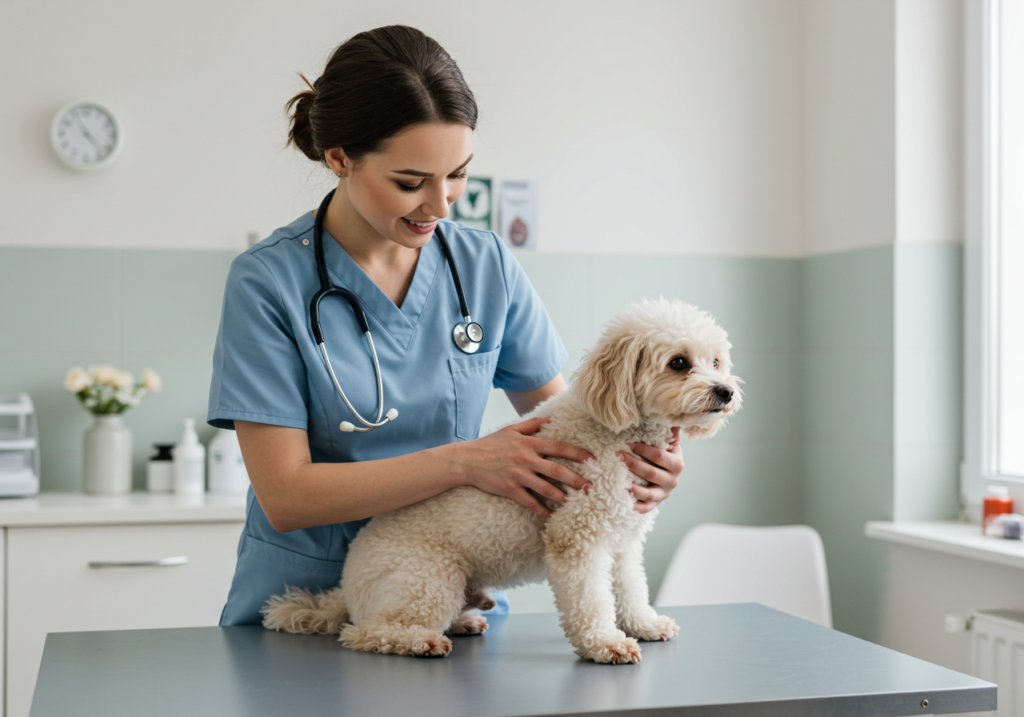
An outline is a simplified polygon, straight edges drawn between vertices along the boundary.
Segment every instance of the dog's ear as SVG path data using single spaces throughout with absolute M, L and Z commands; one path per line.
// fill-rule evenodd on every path
M 643 338 L 634 334 L 607 338 L 586 356 L 581 366 L 574 374 L 575 390 L 578 397 L 588 411 L 597 420 L 610 429 L 617 432 L 639 423 L 640 419 L 636 395 L 636 376 L 643 353 L 644 343 Z

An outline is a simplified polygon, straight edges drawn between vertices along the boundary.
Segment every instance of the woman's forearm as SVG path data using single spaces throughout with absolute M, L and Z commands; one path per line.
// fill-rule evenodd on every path
M 363 519 L 387 512 L 427 499 L 459 485 L 471 485 L 492 494 L 514 500 L 543 519 L 551 513 L 536 497 L 537 493 L 559 503 L 565 500 L 564 493 L 541 476 L 581 489 L 588 483 L 574 471 L 547 459 L 554 457 L 580 462 L 593 458 L 588 452 L 562 442 L 531 438 L 543 426 L 543 419 L 535 419 L 502 429 L 479 440 L 452 443 L 393 458 L 343 463 L 312 463 L 306 430 L 235 420 L 235 428 L 254 492 L 272 526 L 280 532 Z M 509 395 L 518 410 L 529 411 L 541 401 L 566 388 L 560 375 L 547 384 L 530 392 Z
M 454 457 L 458 444 L 443 446 L 393 458 L 347 463 L 312 463 L 309 456 L 307 433 L 301 430 L 236 421 L 236 429 L 254 491 L 272 526 L 283 533 L 302 528 L 357 520 L 393 510 L 428 498 L 465 482 L 461 466 Z
M 415 503 L 443 492 L 459 484 L 450 461 L 445 460 L 435 448 L 399 457 L 352 463 L 310 463 L 299 466 L 291 480 L 277 484 L 268 499 L 274 506 L 274 512 L 279 514 L 281 525 L 274 527 L 283 532 L 312 526 L 353 521 L 373 516 Z

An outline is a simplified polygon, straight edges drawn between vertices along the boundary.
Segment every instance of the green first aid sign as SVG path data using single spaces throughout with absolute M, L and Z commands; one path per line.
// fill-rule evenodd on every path
M 453 220 L 469 227 L 491 231 L 493 229 L 492 222 L 492 180 L 488 178 L 468 177 L 465 194 L 453 206 Z

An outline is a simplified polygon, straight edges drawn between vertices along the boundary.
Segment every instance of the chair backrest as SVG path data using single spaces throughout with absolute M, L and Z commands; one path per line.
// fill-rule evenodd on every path
M 655 606 L 662 606 L 756 602 L 831 628 L 832 621 L 825 555 L 820 536 L 812 527 L 799 525 L 774 527 L 733 526 L 709 523 L 696 526 L 683 539 L 669 567 L 655 600 Z

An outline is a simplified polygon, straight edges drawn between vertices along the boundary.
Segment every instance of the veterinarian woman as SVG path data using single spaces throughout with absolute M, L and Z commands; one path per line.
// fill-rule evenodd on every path
M 336 189 L 322 216 L 323 256 L 328 282 L 353 292 L 365 313 L 383 380 L 384 410 L 397 409 L 398 417 L 370 431 L 341 431 L 343 420 L 362 428 L 336 389 L 314 337 L 309 303 L 321 286 L 315 249 L 315 212 L 308 211 L 235 259 L 229 272 L 215 353 L 208 422 L 237 432 L 252 485 L 234 579 L 220 624 L 259 624 L 262 605 L 289 585 L 317 590 L 338 585 L 349 542 L 370 518 L 465 484 L 516 501 L 543 519 L 550 514 L 529 490 L 563 503 L 566 495 L 541 475 L 578 490 L 587 487 L 581 476 L 548 459 L 554 457 L 580 462 L 590 455 L 575 447 L 533 437 L 543 420 L 526 421 L 477 438 L 491 385 L 503 389 L 520 415 L 567 387 L 560 371 L 568 356 L 545 310 L 519 264 L 496 235 L 443 221 L 464 191 L 477 112 L 475 100 L 453 59 L 433 40 L 413 28 L 392 25 L 356 35 L 336 49 L 321 77 L 287 104 L 292 121 L 289 142 L 332 173 Z M 378 391 L 373 357 L 352 305 L 340 294 L 324 298 L 319 314 L 326 349 L 339 385 L 355 409 L 370 422 L 377 422 Z M 683 465 L 678 445 L 668 452 L 638 444 L 626 463 L 652 486 L 633 486 L 637 511 L 649 511 L 676 487 Z M 466 354 L 453 339 L 453 326 L 465 323 L 453 271 L 457 267 L 472 320 L 484 329 L 476 351 Z M 454 261 L 447 261 L 434 228 L 445 236 Z M 505 595 L 498 595 L 496 611 L 508 611 Z

